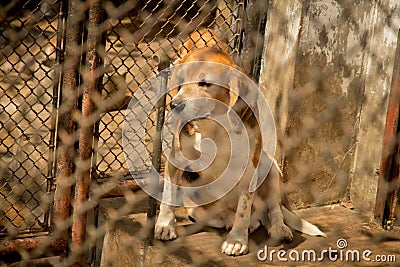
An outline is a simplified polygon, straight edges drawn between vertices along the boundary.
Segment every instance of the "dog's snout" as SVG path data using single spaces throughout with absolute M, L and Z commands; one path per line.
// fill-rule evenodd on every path
M 175 110 L 176 112 L 180 112 L 184 109 L 185 103 L 180 101 L 174 100 L 172 100 L 170 104 L 171 109 Z

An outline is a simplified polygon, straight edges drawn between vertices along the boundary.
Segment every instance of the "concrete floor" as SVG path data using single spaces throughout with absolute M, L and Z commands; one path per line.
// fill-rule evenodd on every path
M 268 243 L 266 232 L 260 228 L 250 236 L 250 253 L 244 256 L 234 257 L 221 254 L 220 247 L 227 233 L 227 231 L 209 228 L 202 229 L 191 223 L 186 217 L 183 209 L 179 209 L 177 217 L 179 238 L 173 241 L 154 241 L 144 256 L 143 243 L 145 232 L 144 228 L 146 216 L 143 212 L 127 216 L 117 221 L 111 231 L 106 234 L 103 247 L 101 266 L 227 266 L 231 267 L 238 266 L 335 266 L 339 265 L 354 266 L 400 266 L 400 231 L 396 229 L 392 232 L 380 230 L 378 226 L 366 217 L 360 215 L 356 210 L 352 210 L 339 205 L 323 206 L 295 211 L 298 215 L 317 225 L 327 234 L 328 238 L 306 236 L 296 232 L 294 239 L 291 243 L 274 246 Z M 277 251 L 281 249 L 287 251 L 285 255 L 281 254 L 281 259 L 286 257 L 287 261 L 279 260 L 277 252 L 272 254 L 272 261 L 269 257 L 273 250 Z M 347 246 L 339 250 L 337 243 L 339 239 L 345 239 Z M 259 252 L 267 246 L 268 256 L 266 260 L 258 260 L 257 253 L 261 257 L 265 256 L 265 252 Z M 318 260 L 323 250 L 327 250 L 322 261 Z M 386 263 L 376 261 L 386 257 Z M 300 261 L 290 260 L 296 258 L 298 252 Z M 329 254 L 333 259 L 337 257 L 337 261 L 329 260 Z M 313 250 L 317 259 L 313 262 Z M 363 252 L 365 257 L 371 261 L 363 260 Z M 358 252 L 360 260 L 355 259 Z M 301 260 L 303 254 L 306 261 Z M 307 260 L 310 254 L 312 260 Z M 388 261 L 394 261 L 394 256 L 397 263 Z M 368 255 L 368 250 L 372 251 Z

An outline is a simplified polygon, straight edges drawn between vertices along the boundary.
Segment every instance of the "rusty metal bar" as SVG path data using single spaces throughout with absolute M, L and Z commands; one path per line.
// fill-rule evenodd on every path
M 67 240 L 68 234 L 71 197 L 71 187 L 73 183 L 74 163 L 74 147 L 76 131 L 76 123 L 73 117 L 74 112 L 77 110 L 78 86 L 78 70 L 81 57 L 82 31 L 81 19 L 83 18 L 79 0 L 70 0 L 68 3 L 68 11 L 66 19 L 66 33 L 65 56 L 63 79 L 61 91 L 61 99 L 58 116 L 58 134 L 57 159 L 56 188 L 55 192 L 52 223 L 54 228 L 54 233 L 62 239 Z
M 93 137 L 92 150 L 94 151 L 98 148 L 98 144 L 100 137 L 100 131 L 99 133 L 100 125 L 100 121 L 101 115 L 98 109 L 95 114 L 95 122 L 93 126 Z M 99 217 L 99 204 L 98 199 L 102 197 L 98 195 L 94 195 L 92 190 L 89 188 L 89 198 L 93 199 L 97 199 L 97 202 L 93 209 L 94 224 L 93 226 L 97 228 L 99 223 L 98 219 Z M 97 169 L 97 152 L 92 153 L 91 160 L 91 180 L 92 184 L 97 183 L 98 176 Z M 97 32 L 102 35 L 97 37 L 101 39 L 97 41 L 98 49 L 102 49 L 101 53 L 106 54 L 105 49 L 107 37 L 107 29 L 101 29 L 101 32 Z M 92 266 L 97 263 L 100 258 L 100 255 L 97 255 L 97 242 L 92 246 L 91 259 L 90 258 Z M 104 78 L 104 73 L 99 75 L 98 87 L 96 88 L 96 92 L 101 96 L 104 88 L 102 83 L 103 76 Z M 101 10 L 103 18 L 104 21 L 104 7 L 101 0 L 100 0 Z M 104 59 L 100 57 L 99 60 L 99 65 L 104 67 Z
M 65 250 L 67 246 L 65 240 L 61 239 L 57 239 L 51 236 L 37 236 L 39 237 L 24 238 L 12 240 L 4 239 L 0 240 L 0 256 L 9 255 L 7 254 L 12 254 L 21 250 L 31 251 L 37 248 L 44 248 L 49 249 L 55 251 L 61 251 Z
M 53 263 L 59 262 L 63 259 L 62 258 L 61 256 L 52 256 L 54 257 L 40 258 L 27 261 L 19 262 L 18 262 L 7 265 L 8 267 L 21 266 L 42 266 L 40 267 L 47 266 L 54 266 Z
M 95 106 L 93 100 L 93 95 L 96 94 L 100 85 L 100 78 L 102 74 L 101 68 L 101 60 L 98 49 L 100 48 L 102 32 L 99 26 L 103 19 L 103 9 L 100 1 L 92 1 L 89 8 L 87 46 L 86 59 L 87 73 L 83 78 L 84 85 L 82 95 L 82 112 L 80 121 L 78 161 L 75 178 L 76 178 L 75 187 L 74 210 L 72 217 L 73 225 L 72 223 L 71 246 L 71 251 L 76 260 L 74 266 L 80 266 L 84 265 L 85 247 L 84 249 L 87 223 L 87 208 L 85 207 L 89 199 L 89 188 L 91 180 L 91 167 L 90 163 L 93 150 L 94 126 L 96 120 L 94 115 Z
M 387 221 L 392 219 L 394 216 L 394 209 L 396 202 L 396 197 L 399 186 L 399 135 L 399 120 L 400 98 L 400 40 L 398 38 L 394 68 L 389 99 L 385 131 L 383 141 L 382 153 L 380 167 L 380 175 L 378 185 L 374 216 L 381 223 L 384 228 L 387 226 Z M 398 37 L 400 38 L 400 31 Z

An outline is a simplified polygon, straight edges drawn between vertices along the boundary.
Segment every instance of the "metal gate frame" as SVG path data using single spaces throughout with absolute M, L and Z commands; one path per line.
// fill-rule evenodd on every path
M 67 1 L 60 0 L 59 8 L 57 17 L 57 27 L 58 31 L 56 45 L 56 54 L 54 70 L 53 99 L 52 101 L 53 109 L 51 117 L 49 156 L 48 162 L 47 187 L 46 191 L 54 201 L 52 210 L 45 211 L 44 218 L 44 226 L 43 230 L 45 235 L 41 235 L 29 237 L 24 237 L 13 239 L 0 239 L 0 256 L 19 254 L 18 251 L 23 250 L 30 252 L 34 252 L 46 248 L 60 255 L 66 251 L 67 247 L 67 242 L 66 235 L 68 234 L 66 229 L 59 233 L 54 233 L 54 225 L 52 224 L 57 215 L 60 218 L 68 218 L 70 206 L 62 201 L 68 199 L 67 192 L 62 192 L 57 195 L 58 201 L 54 198 L 54 182 L 59 179 L 62 180 L 61 174 L 66 172 L 67 167 L 60 164 L 60 157 L 55 158 L 56 142 L 60 142 L 60 140 L 56 140 L 57 114 L 59 95 L 59 88 L 63 80 L 63 71 L 65 35 L 65 25 L 64 21 Z M 30 261 L 35 265 L 47 264 L 50 260 L 54 260 L 60 258 L 60 256 L 55 256 L 50 258 L 40 258 Z M 55 174 L 56 166 L 58 169 L 59 174 Z M 40 252 L 35 257 L 41 257 Z
M 36 265 L 49 264 L 53 260 L 68 256 L 72 266 L 79 266 L 86 265 L 87 252 L 83 247 L 86 235 L 88 208 L 84 204 L 88 202 L 90 195 L 90 184 L 95 181 L 96 170 L 76 165 L 73 160 L 77 157 L 81 163 L 95 160 L 93 149 L 96 145 L 96 138 L 95 134 L 99 130 L 96 122 L 77 125 L 73 118 L 73 111 L 80 110 L 83 118 L 89 120 L 89 117 L 101 117 L 94 108 L 92 95 L 99 90 L 103 75 L 100 70 L 103 63 L 100 55 L 105 51 L 98 51 L 99 47 L 104 47 L 104 33 L 102 27 L 104 9 L 101 1 L 90 1 L 88 12 L 88 23 L 87 34 L 83 29 L 84 21 L 75 19 L 81 15 L 81 1 L 77 0 L 60 1 L 59 19 L 60 31 L 57 43 L 57 58 L 58 62 L 55 74 L 56 86 L 60 86 L 60 100 L 58 104 L 54 101 L 58 114 L 52 118 L 55 122 L 57 117 L 57 128 L 58 136 L 56 144 L 57 153 L 55 162 L 48 162 L 55 168 L 49 168 L 49 191 L 54 187 L 54 203 L 50 215 L 50 227 L 45 235 L 10 240 L 6 239 L 0 240 L 0 256 L 14 254 L 21 250 L 33 253 L 33 259 L 29 263 Z M 259 78 L 268 4 L 261 0 L 235 0 L 236 4 L 241 7 L 236 19 L 240 22 L 236 32 L 234 58 L 256 82 Z M 102 197 L 122 196 L 127 190 L 134 191 L 140 188 L 134 180 L 119 182 Z M 157 127 L 153 162 L 159 170 L 161 153 L 161 128 Z M 153 230 L 156 207 L 156 200 L 150 197 L 148 209 L 148 217 L 149 229 Z M 165 114 L 165 102 L 158 107 L 157 125 L 161 125 Z M 79 75 L 79 69 L 82 62 L 88 69 L 88 73 L 83 82 Z M 43 258 L 42 252 L 50 249 L 55 256 Z M 79 128 L 80 132 L 77 141 L 67 137 L 73 136 Z M 76 47 L 86 47 L 85 53 L 76 53 Z M 159 66 L 159 70 L 167 66 L 163 60 Z M 150 245 L 152 233 L 150 234 L 146 245 Z M 51 179 L 53 170 L 55 173 L 55 179 Z M 58 98 L 56 89 L 53 98 Z M 82 45 L 85 37 L 87 46 Z M 72 195 L 75 203 L 72 208 Z M 96 256 L 92 255 L 92 263 Z M 257 38 L 252 38 L 256 32 Z M 96 210 L 96 205 L 90 207 Z M 60 109 L 61 103 L 65 108 Z

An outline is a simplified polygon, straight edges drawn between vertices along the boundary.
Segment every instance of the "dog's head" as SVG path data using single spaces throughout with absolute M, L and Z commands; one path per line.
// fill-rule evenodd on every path
M 231 58 L 225 53 L 215 48 L 200 48 L 189 53 L 181 60 L 181 64 L 173 71 L 171 79 L 171 85 L 177 87 L 178 91 L 171 103 L 171 108 L 180 114 L 184 119 L 189 119 L 198 116 L 205 118 L 212 114 L 219 114 L 225 112 L 236 112 L 241 117 L 251 109 L 255 110 L 258 95 L 258 91 L 254 92 L 250 92 L 242 78 L 244 74 L 239 67 L 235 65 Z M 239 123 L 232 119 L 231 123 L 236 132 Z M 218 106 L 218 102 L 225 104 Z M 236 117 L 234 116 L 227 116 L 230 118 Z

